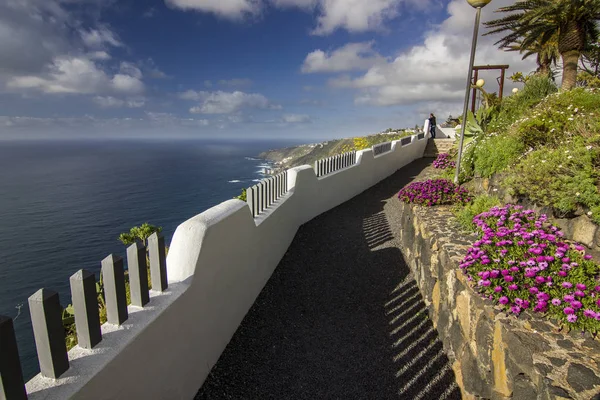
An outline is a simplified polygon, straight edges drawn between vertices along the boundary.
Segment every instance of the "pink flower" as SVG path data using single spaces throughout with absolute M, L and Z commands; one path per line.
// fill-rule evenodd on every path
M 531 287 L 529 290 L 530 293 L 534 295 L 538 293 L 539 291 L 539 289 L 535 287 Z
M 572 301 L 571 303 L 571 307 L 575 308 L 573 309 L 578 309 L 582 308 L 582 303 L 578 301 Z
M 513 291 L 518 289 L 518 286 L 516 284 L 512 284 L 508 286 L 508 289 Z
M 568 322 L 573 323 L 577 321 L 578 317 L 576 315 L 572 314 L 570 315 L 568 315 L 567 318 Z
M 514 281 L 514 277 L 510 275 L 505 275 L 504 278 L 504 280 L 508 282 L 512 282 Z
M 500 302 L 498 303 L 505 305 L 509 303 L 509 301 L 508 297 L 504 296 L 500 297 L 498 301 Z
M 569 315 L 574 314 L 575 310 L 573 308 L 569 307 L 565 307 L 563 311 L 566 315 Z
M 494 288 L 494 292 L 498 293 L 502 291 L 502 287 L 501 286 L 497 286 Z
M 584 259 L 587 260 L 593 259 L 591 258 L 593 257 L 589 254 L 585 254 L 587 255 L 584 255 Z
M 585 293 L 582 291 L 578 290 L 576 291 L 575 291 L 574 295 L 577 297 L 585 297 Z
M 558 271 L 558 275 L 562 277 L 566 277 L 567 276 L 567 272 L 563 270 L 559 270 L 561 271 Z
M 576 286 L 577 289 L 580 290 L 586 290 L 586 285 L 581 283 L 577 283 Z
M 539 302 L 540 300 L 544 301 L 547 301 L 549 299 L 549 295 L 543 292 L 541 292 L 536 295 L 536 296 Z
M 517 306 L 513 306 L 512 305 L 511 310 L 514 314 L 519 314 L 521 312 L 521 308 Z
M 585 311 L 584 309 L 584 316 L 588 317 L 589 318 L 596 318 L 596 312 L 590 309 L 586 309 Z
M 573 287 L 572 283 L 567 281 L 568 282 L 563 282 L 562 285 L 563 288 L 571 288 Z
M 561 304 L 561 300 L 557 298 L 553 298 L 555 299 L 551 299 L 553 300 L 551 301 L 554 306 L 559 306 Z

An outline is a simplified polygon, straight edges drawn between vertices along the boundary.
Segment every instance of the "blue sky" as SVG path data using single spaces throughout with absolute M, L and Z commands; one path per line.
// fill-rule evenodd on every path
M 163 138 L 223 137 L 324 139 L 374 133 L 388 128 L 420 125 L 430 111 L 442 118 L 460 111 L 474 12 L 463 0 L 23 0 L 1 0 L 0 5 L 0 125 L 0 139 L 61 138 L 77 137 L 104 138 L 158 137 Z M 477 63 L 510 63 L 510 72 L 534 70 L 533 60 L 522 61 L 518 54 L 501 52 L 493 47 L 493 38 L 482 37 L 478 49 Z M 484 10 L 484 21 L 494 9 L 514 1 L 496 0 Z M 495 74 L 487 74 L 488 86 L 495 92 Z M 515 85 L 508 83 L 507 92 Z

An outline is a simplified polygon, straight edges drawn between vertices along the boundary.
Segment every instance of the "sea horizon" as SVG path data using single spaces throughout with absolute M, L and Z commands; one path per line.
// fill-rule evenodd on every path
M 222 140 L 218 139 L 196 140 L 120 140 L 112 141 L 75 138 L 71 140 L 4 141 L 0 147 L 0 249 L 4 257 L 0 263 L 0 314 L 15 318 L 15 326 L 25 378 L 30 379 L 39 371 L 26 299 L 41 287 L 57 291 L 63 307 L 70 303 L 69 277 L 82 267 L 99 275 L 101 259 L 112 253 L 125 258 L 125 247 L 117 239 L 119 234 L 145 222 L 162 227 L 167 245 L 179 224 L 226 200 L 233 198 L 265 177 L 263 169 L 271 164 L 257 156 L 263 151 L 298 144 L 293 140 Z

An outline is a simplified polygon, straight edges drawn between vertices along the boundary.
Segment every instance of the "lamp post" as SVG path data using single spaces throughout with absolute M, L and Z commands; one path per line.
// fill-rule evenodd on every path
M 481 9 L 492 1 L 490 0 L 467 0 L 468 4 L 477 9 L 472 42 L 469 67 L 468 71 L 465 96 L 460 139 L 458 156 L 454 181 L 455 184 L 458 184 L 464 139 L 466 125 L 467 123 L 467 117 L 469 98 L 469 93 L 471 89 L 471 82 L 475 56 L 475 51 L 477 43 L 478 33 L 481 15 Z

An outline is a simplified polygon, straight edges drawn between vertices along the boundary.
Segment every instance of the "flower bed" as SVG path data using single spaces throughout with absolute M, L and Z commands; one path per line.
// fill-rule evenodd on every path
M 454 168 L 455 166 L 455 162 L 451 160 L 450 155 L 447 153 L 439 153 L 437 157 L 433 162 L 433 166 L 434 168 L 439 169 Z
M 545 215 L 538 216 L 533 210 L 524 210 L 521 206 L 508 205 L 501 207 L 493 207 L 490 211 L 477 215 L 473 220 L 482 234 L 481 238 L 470 247 L 460 266 L 470 281 L 477 281 L 476 288 L 483 296 L 497 303 L 510 312 L 517 315 L 526 309 L 554 318 L 573 329 L 579 329 L 596 333 L 600 332 L 600 268 L 585 251 L 583 246 L 563 239 L 563 233 L 557 228 L 549 224 Z
M 405 203 L 412 203 L 430 206 L 436 205 L 462 203 L 467 203 L 471 201 L 471 197 L 467 189 L 456 185 L 450 181 L 445 179 L 430 180 L 419 182 L 414 182 L 402 189 L 398 194 L 398 198 Z

